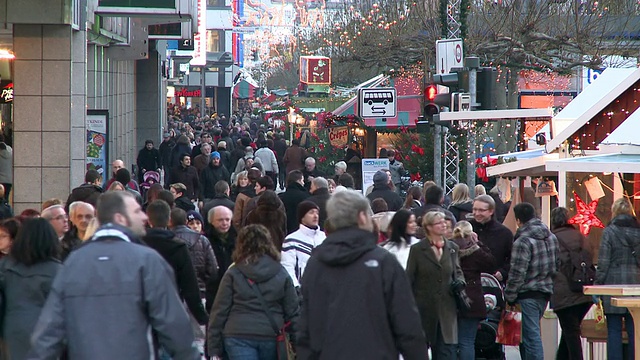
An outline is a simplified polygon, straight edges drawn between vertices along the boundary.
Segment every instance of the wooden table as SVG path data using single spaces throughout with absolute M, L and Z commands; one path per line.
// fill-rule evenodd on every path
M 584 294 L 589 295 L 599 295 L 620 296 L 611 298 L 611 304 L 620 307 L 627 307 L 633 318 L 634 324 L 634 328 L 640 330 L 640 285 L 593 285 L 593 286 L 584 286 Z M 634 331 L 634 344 L 636 345 L 635 360 L 640 360 L 640 338 L 640 331 Z

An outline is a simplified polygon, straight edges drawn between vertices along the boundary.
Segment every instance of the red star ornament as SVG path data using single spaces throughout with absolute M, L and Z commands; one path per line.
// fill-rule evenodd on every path
M 574 197 L 576 202 L 577 214 L 567 221 L 570 224 L 577 224 L 581 233 L 586 236 L 590 233 L 592 227 L 604 228 L 605 227 L 601 220 L 596 216 L 596 209 L 598 205 L 599 199 L 591 201 L 588 205 L 574 192 Z

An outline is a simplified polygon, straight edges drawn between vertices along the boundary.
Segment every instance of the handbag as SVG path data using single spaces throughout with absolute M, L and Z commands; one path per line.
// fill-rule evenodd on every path
M 456 268 L 454 260 L 454 255 L 456 251 L 452 249 L 451 252 L 452 277 L 452 281 L 450 287 L 455 299 L 457 308 L 460 311 L 467 311 L 471 309 L 471 305 L 472 301 L 468 296 L 465 289 L 466 283 L 455 278 L 455 272 Z
M 276 336 L 277 358 L 279 360 L 295 360 L 296 356 L 288 335 L 285 329 L 290 325 L 290 321 L 285 323 L 282 328 L 278 328 L 274 318 L 268 308 L 266 301 L 263 296 L 256 283 L 245 276 L 250 286 L 260 301 L 264 311 Z
M 517 346 L 521 343 L 522 321 L 522 314 L 520 309 L 517 307 L 510 310 L 503 310 L 498 327 L 496 339 L 497 343 L 509 346 Z

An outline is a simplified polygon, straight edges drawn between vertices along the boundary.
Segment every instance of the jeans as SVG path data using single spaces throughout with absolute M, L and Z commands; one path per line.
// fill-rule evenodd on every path
M 476 318 L 470 318 L 458 317 L 458 345 L 459 349 L 458 360 L 475 360 L 475 341 L 480 319 Z
M 608 360 L 623 360 L 622 327 L 622 319 L 625 318 L 625 325 L 628 336 L 629 342 L 627 354 L 627 359 L 634 359 L 634 326 L 633 319 L 630 313 L 628 312 L 625 314 L 606 314 L 607 330 L 608 335 L 607 348 L 607 356 Z
M 432 360 L 456 360 L 457 344 L 446 344 L 443 339 L 442 332 L 440 325 L 438 325 L 437 331 L 438 335 L 435 344 L 431 344 Z
M 540 332 L 540 321 L 543 315 L 547 305 L 547 300 L 534 298 L 529 298 L 527 299 L 519 299 L 517 303 L 521 306 L 522 314 L 522 339 L 520 347 L 520 352 L 522 360 L 544 360 L 544 352 Z
M 259 340 L 234 337 L 226 337 L 224 340 L 225 351 L 229 360 L 277 360 L 277 347 L 275 338 L 272 340 Z
M 559 321 L 562 331 L 560 342 L 557 350 L 556 357 L 557 360 L 583 360 L 583 355 L 581 341 L 580 323 L 593 304 L 591 302 L 587 303 L 579 304 L 555 311 Z

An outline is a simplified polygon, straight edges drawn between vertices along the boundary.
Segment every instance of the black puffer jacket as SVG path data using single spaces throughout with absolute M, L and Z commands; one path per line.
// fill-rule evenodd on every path
M 204 236 L 192 230 L 186 226 L 182 225 L 174 228 L 173 231 L 176 238 L 184 241 L 187 246 L 196 274 L 201 297 L 204 297 L 206 290 L 206 286 L 212 278 L 217 277 L 218 265 L 211 245 L 208 239 Z
M 207 342 L 209 355 L 223 356 L 223 336 L 254 339 L 275 339 L 276 335 L 264 310 L 261 302 L 250 282 L 260 291 L 279 329 L 287 322 L 292 322 L 288 329 L 291 335 L 295 334 L 295 325 L 299 310 L 299 302 L 291 278 L 279 262 L 264 254 L 254 263 L 241 262 L 230 267 L 223 277 L 212 310 L 208 330 Z M 292 337 L 294 344 L 296 337 Z
M 200 324 L 205 325 L 208 321 L 208 316 L 204 309 L 201 301 L 196 277 L 194 269 L 186 244 L 179 240 L 175 239 L 174 233 L 166 229 L 152 228 L 147 230 L 147 233 L 143 240 L 149 247 L 157 251 L 174 270 L 175 277 L 178 292 L 181 298 L 184 299 L 190 311 Z
M 200 175 L 199 182 L 200 180 L 200 192 L 200 200 L 211 199 L 215 196 L 215 186 L 218 181 L 223 180 L 228 183 L 230 180 L 230 173 L 224 165 L 214 166 L 211 162 L 207 167 L 203 169 Z
M 389 189 L 387 185 L 374 185 L 372 192 L 368 196 L 367 194 L 367 199 L 371 202 L 377 198 L 381 198 L 384 199 L 388 206 L 388 211 L 397 211 L 401 209 L 403 205 L 402 198 L 398 194 L 393 191 Z

